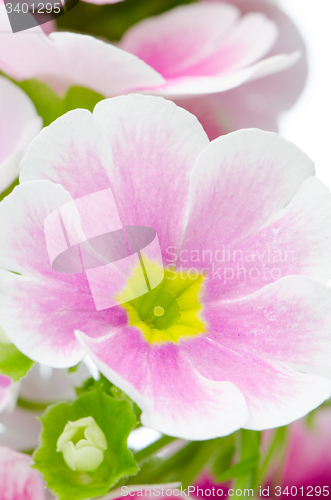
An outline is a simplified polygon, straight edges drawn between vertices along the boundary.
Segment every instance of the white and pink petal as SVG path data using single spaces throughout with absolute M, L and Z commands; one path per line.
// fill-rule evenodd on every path
M 288 54 L 281 54 L 266 58 L 250 66 L 233 71 L 226 72 L 222 75 L 210 76 L 180 76 L 176 78 L 169 78 L 162 86 L 137 89 L 139 92 L 152 95 L 159 95 L 176 100 L 189 97 L 220 93 L 236 88 L 246 83 L 278 73 L 287 70 L 297 63 L 301 56 L 298 50 Z
M 203 316 L 208 325 L 208 338 L 243 357 L 253 357 L 271 364 L 275 363 L 310 375 L 315 375 L 331 379 L 330 357 L 331 353 L 331 289 L 326 286 L 305 278 L 297 276 L 289 276 L 265 287 L 253 294 L 237 300 L 221 301 L 204 305 Z
M 121 94 L 138 87 L 160 85 L 164 83 L 162 76 L 140 59 L 112 45 L 99 40 L 91 36 L 64 32 L 55 32 L 47 36 L 39 26 L 31 29 L 13 34 L 11 30 L 5 7 L 0 5 L 0 25 L 3 39 L 0 45 L 0 69 L 18 81 L 34 78 L 46 83 L 58 94 L 63 94 L 73 85 L 87 87 L 107 97 Z
M 207 336 L 181 343 L 181 350 L 191 364 L 202 376 L 215 382 L 220 381 L 228 381 L 238 388 L 245 398 L 247 404 L 249 417 L 241 426 L 248 429 L 261 430 L 286 425 L 303 416 L 324 402 L 331 394 L 331 381 L 322 377 L 300 373 L 299 371 L 289 369 L 281 363 L 269 362 L 255 356 L 251 353 L 245 355 L 222 345 L 222 340 L 215 341 Z
M 270 51 L 274 44 L 278 35 L 278 31 L 275 23 L 262 14 L 258 13 L 250 13 L 239 20 L 227 36 L 222 39 L 216 46 L 212 52 L 195 63 L 190 65 L 186 70 L 181 73 L 181 76 L 217 76 L 238 70 L 246 67 L 258 61 Z
M 331 277 L 331 195 L 329 189 L 318 179 L 310 176 L 302 185 L 290 203 L 277 213 L 253 235 L 233 245 L 221 246 L 213 254 L 213 262 L 202 263 L 205 268 L 209 269 L 209 278 L 206 282 L 204 300 L 208 302 L 218 297 L 225 299 L 236 298 L 251 294 L 267 285 L 287 276 L 294 275 L 307 277 L 325 285 Z M 190 264 L 196 267 L 196 262 Z
M 137 56 L 159 72 L 166 80 L 164 84 L 158 87 L 136 88 L 142 92 L 176 98 L 222 92 L 239 86 L 246 82 L 288 69 L 298 61 L 298 52 L 279 54 L 261 61 L 261 58 L 268 54 L 275 44 L 278 34 L 277 24 L 260 12 L 251 12 L 238 20 L 240 10 L 227 3 L 208 3 L 204 2 L 176 8 L 164 14 L 144 20 L 128 30 L 119 44 L 123 49 Z
M 211 142 L 200 155 L 191 176 L 190 193 L 190 211 L 182 248 L 200 250 L 205 249 L 214 252 L 224 244 L 234 246 L 258 232 L 269 220 L 289 203 L 305 180 L 314 174 L 314 166 L 311 160 L 296 146 L 275 134 L 255 129 L 246 129 L 223 136 Z
M 84 348 L 91 356 L 102 373 L 131 397 L 143 411 L 141 421 L 145 425 L 167 434 L 188 439 L 199 440 L 210 439 L 228 434 L 241 427 L 247 419 L 248 415 L 244 396 L 235 385 L 227 381 L 213 381 L 199 374 L 191 365 L 186 357 L 182 354 L 180 346 L 169 342 L 162 344 L 150 344 L 141 336 L 141 332 L 135 327 L 124 326 L 118 328 L 108 335 L 95 340 L 80 332 L 76 332 L 77 337 Z
M 177 7 L 163 14 L 146 19 L 136 24 L 127 31 L 120 42 L 120 48 L 135 55 L 155 69 L 167 79 L 185 74 L 191 66 L 213 53 L 227 35 L 233 28 L 241 12 L 235 7 L 226 3 L 207 5 L 198 3 L 190 5 Z
M 24 183 L 38 179 L 48 179 L 55 183 L 60 183 L 74 199 L 111 187 L 122 224 L 126 226 L 140 225 L 149 226 L 156 230 L 162 249 L 168 244 L 179 244 L 188 204 L 188 195 L 190 175 L 199 154 L 210 143 L 197 118 L 165 99 L 134 95 L 101 101 L 96 107 L 92 116 L 88 111 L 76 110 L 68 113 L 46 128 L 31 145 L 22 165 L 23 169 L 20 180 Z
M 0 496 L 0 500 L 14 500 L 18 499 L 31 500 L 45 500 L 45 489 L 44 482 L 40 473 L 30 467 L 33 463 L 32 459 L 29 455 L 17 452 L 5 447 L 0 447 L 0 481 L 1 487 Z
M 44 221 L 49 214 L 72 199 L 63 188 L 48 181 L 37 181 L 20 185 L 0 205 L 0 226 L 1 240 L 5 242 L 0 251 L 0 306 L 1 326 L 8 338 L 25 354 L 32 359 L 58 368 L 75 365 L 84 357 L 84 353 L 74 336 L 74 329 L 83 328 L 90 335 L 100 334 L 111 325 L 121 323 L 123 315 L 110 310 L 97 313 L 89 285 L 85 274 L 61 273 L 53 270 L 47 249 L 44 228 Z
M 27 147 L 31 141 L 42 128 L 42 120 L 38 115 L 32 102 L 29 98 L 20 88 L 4 77 L 0 77 L 0 135 L 2 140 L 0 150 L 0 192 L 4 191 L 18 176 L 19 172 L 19 165 L 22 158 Z

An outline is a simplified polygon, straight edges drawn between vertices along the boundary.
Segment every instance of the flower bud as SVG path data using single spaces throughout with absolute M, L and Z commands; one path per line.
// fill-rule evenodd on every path
M 69 468 L 75 471 L 90 472 L 96 470 L 102 462 L 104 457 L 104 452 L 107 448 L 107 444 L 106 437 L 97 424 L 94 419 L 90 416 L 78 420 L 74 422 L 68 422 L 65 427 L 57 442 L 57 452 L 62 452 L 65 461 Z

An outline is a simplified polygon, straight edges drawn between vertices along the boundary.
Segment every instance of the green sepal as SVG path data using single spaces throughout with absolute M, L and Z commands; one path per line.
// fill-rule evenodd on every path
M 15 382 L 26 376 L 28 372 L 32 367 L 34 363 L 33 361 L 23 354 L 12 344 L 6 344 L 0 343 L 0 374 L 5 375 L 9 377 Z
M 80 365 L 80 361 L 79 363 L 73 366 L 68 368 L 68 373 L 75 373 L 78 369 Z
M 41 435 L 41 444 L 34 456 L 35 463 L 34 468 L 38 469 L 43 475 L 48 487 L 52 490 L 59 500 L 83 500 L 106 494 L 112 486 L 116 484 L 119 479 L 136 474 L 139 468 L 127 446 L 127 439 L 131 431 L 136 426 L 136 420 L 128 402 L 123 400 L 116 400 L 107 395 L 100 389 L 84 393 L 72 404 L 61 403 L 48 409 L 40 420 L 44 426 Z M 104 454 L 104 459 L 100 466 L 93 472 L 82 472 L 72 471 L 65 463 L 62 453 L 56 451 L 58 439 L 68 421 L 75 421 L 88 416 L 92 417 L 105 435 L 108 447 Z
M 92 112 L 96 104 L 105 98 L 103 96 L 87 88 L 73 86 L 68 91 L 64 97 L 57 96 L 46 84 L 42 83 L 37 80 L 32 79 L 19 82 L 13 80 L 15 84 L 19 86 L 30 98 L 33 102 L 36 108 L 38 114 L 42 117 L 44 126 L 47 126 L 59 117 L 68 112 L 77 108 L 82 108 L 87 109 Z
M 79 396 L 85 392 L 94 390 L 99 388 L 108 395 L 116 399 L 121 399 L 125 400 L 129 402 L 131 406 L 135 416 L 138 422 L 140 421 L 140 417 L 142 412 L 140 408 L 122 391 L 108 380 L 101 372 L 100 377 L 97 381 L 92 377 L 84 381 L 84 383 L 80 386 L 75 388 L 77 396 Z
M 13 190 L 19 183 L 19 179 L 17 178 L 5 191 L 1 192 L 0 197 L 0 202 L 13 191 Z
M 86 392 L 88 392 L 93 391 L 97 389 L 101 389 L 104 392 L 109 396 L 112 396 L 111 391 L 112 388 L 115 387 L 109 380 L 100 373 L 100 378 L 97 380 L 92 377 L 89 378 L 82 383 L 83 384 L 75 388 L 75 390 L 78 397 Z

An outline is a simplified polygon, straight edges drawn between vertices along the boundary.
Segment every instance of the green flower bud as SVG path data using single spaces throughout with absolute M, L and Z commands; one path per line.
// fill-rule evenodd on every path
M 78 420 L 74 422 L 68 422 L 65 427 L 57 442 L 57 452 L 62 452 L 65 461 L 69 468 L 75 471 L 88 472 L 95 471 L 103 461 L 104 457 L 104 451 L 107 450 L 107 441 L 105 436 L 95 421 L 93 417 L 89 416 Z
M 40 439 L 40 445 L 34 455 L 35 468 L 41 472 L 47 484 L 58 500 L 86 500 L 106 495 L 113 486 L 122 478 L 136 474 L 139 469 L 127 445 L 128 436 L 137 423 L 129 403 L 122 399 L 115 399 L 105 393 L 101 388 L 97 387 L 93 390 L 88 389 L 71 404 L 65 403 L 60 403 L 47 409 L 41 420 L 43 427 Z

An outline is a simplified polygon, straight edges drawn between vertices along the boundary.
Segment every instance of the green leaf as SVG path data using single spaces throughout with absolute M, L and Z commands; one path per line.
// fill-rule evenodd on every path
M 219 477 L 224 471 L 228 469 L 232 459 L 235 452 L 235 433 L 230 435 L 219 439 L 220 444 L 219 445 L 218 453 L 216 454 L 212 469 L 213 474 L 216 478 L 219 483 Z
M 259 450 L 261 438 L 261 432 L 243 429 L 241 429 L 240 434 L 240 454 L 242 459 L 246 459 L 259 453 Z
M 219 444 L 218 438 L 213 440 L 207 440 L 200 443 L 200 448 L 199 452 L 192 456 L 189 466 L 182 472 L 180 480 L 184 488 L 185 488 L 192 484 L 199 474 L 207 465 L 211 461 L 211 457 L 214 455 L 215 451 Z
M 260 458 L 259 453 L 247 459 L 242 461 L 241 461 L 233 466 L 228 468 L 227 470 L 218 476 L 217 481 L 219 482 L 223 482 L 234 478 L 238 478 L 251 472 L 255 467 L 258 463 Z
M 261 432 L 243 429 L 241 429 L 238 434 L 239 440 L 239 451 L 240 459 L 237 465 L 239 470 L 236 475 L 237 479 L 233 489 L 239 489 L 252 488 L 255 483 L 255 479 L 257 475 L 260 458 L 260 453 L 259 451 L 261 439 Z
M 38 113 L 42 118 L 45 126 L 47 126 L 59 117 L 71 110 L 78 108 L 85 108 L 92 112 L 96 104 L 104 98 L 103 96 L 89 89 L 81 87 L 71 87 L 64 97 L 58 97 L 47 85 L 36 80 L 26 80 L 22 82 L 13 81 L 16 84 L 26 92 L 33 102 L 36 108 Z
M 43 430 L 41 434 L 41 444 L 34 456 L 35 463 L 34 467 L 42 473 L 49 487 L 60 500 L 82 500 L 106 494 L 113 485 L 120 479 L 137 473 L 138 468 L 132 454 L 127 447 L 127 439 L 131 431 L 136 426 L 136 420 L 128 402 L 123 400 L 116 400 L 107 395 L 100 389 L 84 393 L 72 404 L 61 403 L 48 409 L 41 419 Z M 84 472 L 74 471 L 69 468 L 64 460 L 62 453 L 56 451 L 58 438 L 62 433 L 68 421 L 74 422 L 89 416 L 93 418 L 106 437 L 108 447 L 104 454 L 104 459 L 100 466 L 93 472 Z
M 129 478 L 126 484 L 162 484 L 180 481 L 184 487 L 192 483 L 199 474 L 201 470 L 210 464 L 219 446 L 220 439 L 203 441 L 194 441 L 185 445 L 179 450 L 169 457 L 161 458 L 163 457 L 152 458 L 148 461 L 144 461 L 144 449 L 134 457 L 144 462 L 138 474 L 133 478 Z M 155 451 L 158 451 L 157 443 L 161 442 L 164 446 L 169 438 L 165 436 L 155 443 L 156 447 Z
M 274 430 L 274 434 L 272 438 L 268 448 L 264 456 L 261 464 L 257 474 L 255 478 L 255 484 L 256 488 L 259 484 L 263 484 L 268 472 L 268 467 L 271 461 L 275 455 L 281 458 L 285 449 L 286 445 L 286 439 L 288 430 L 288 426 L 283 426 Z
M 157 457 L 145 463 L 144 464 L 138 474 L 133 478 L 129 478 L 126 484 L 161 484 L 179 481 L 186 469 L 190 467 L 192 458 L 200 452 L 203 442 L 193 441 L 184 446 L 178 451 L 168 458 L 163 458 Z
M 147 17 L 156 15 L 179 5 L 191 3 L 196 0 L 127 0 L 113 5 L 96 5 L 80 2 L 71 10 L 57 19 L 57 24 L 60 29 L 65 30 L 77 31 L 109 39 L 114 41 L 119 40 L 127 29 L 134 24 Z
M 23 377 L 25 377 L 30 369 L 31 369 L 34 363 L 33 361 L 23 354 L 12 344 L 6 344 L 0 343 L 0 374 L 6 375 L 16 382 Z

